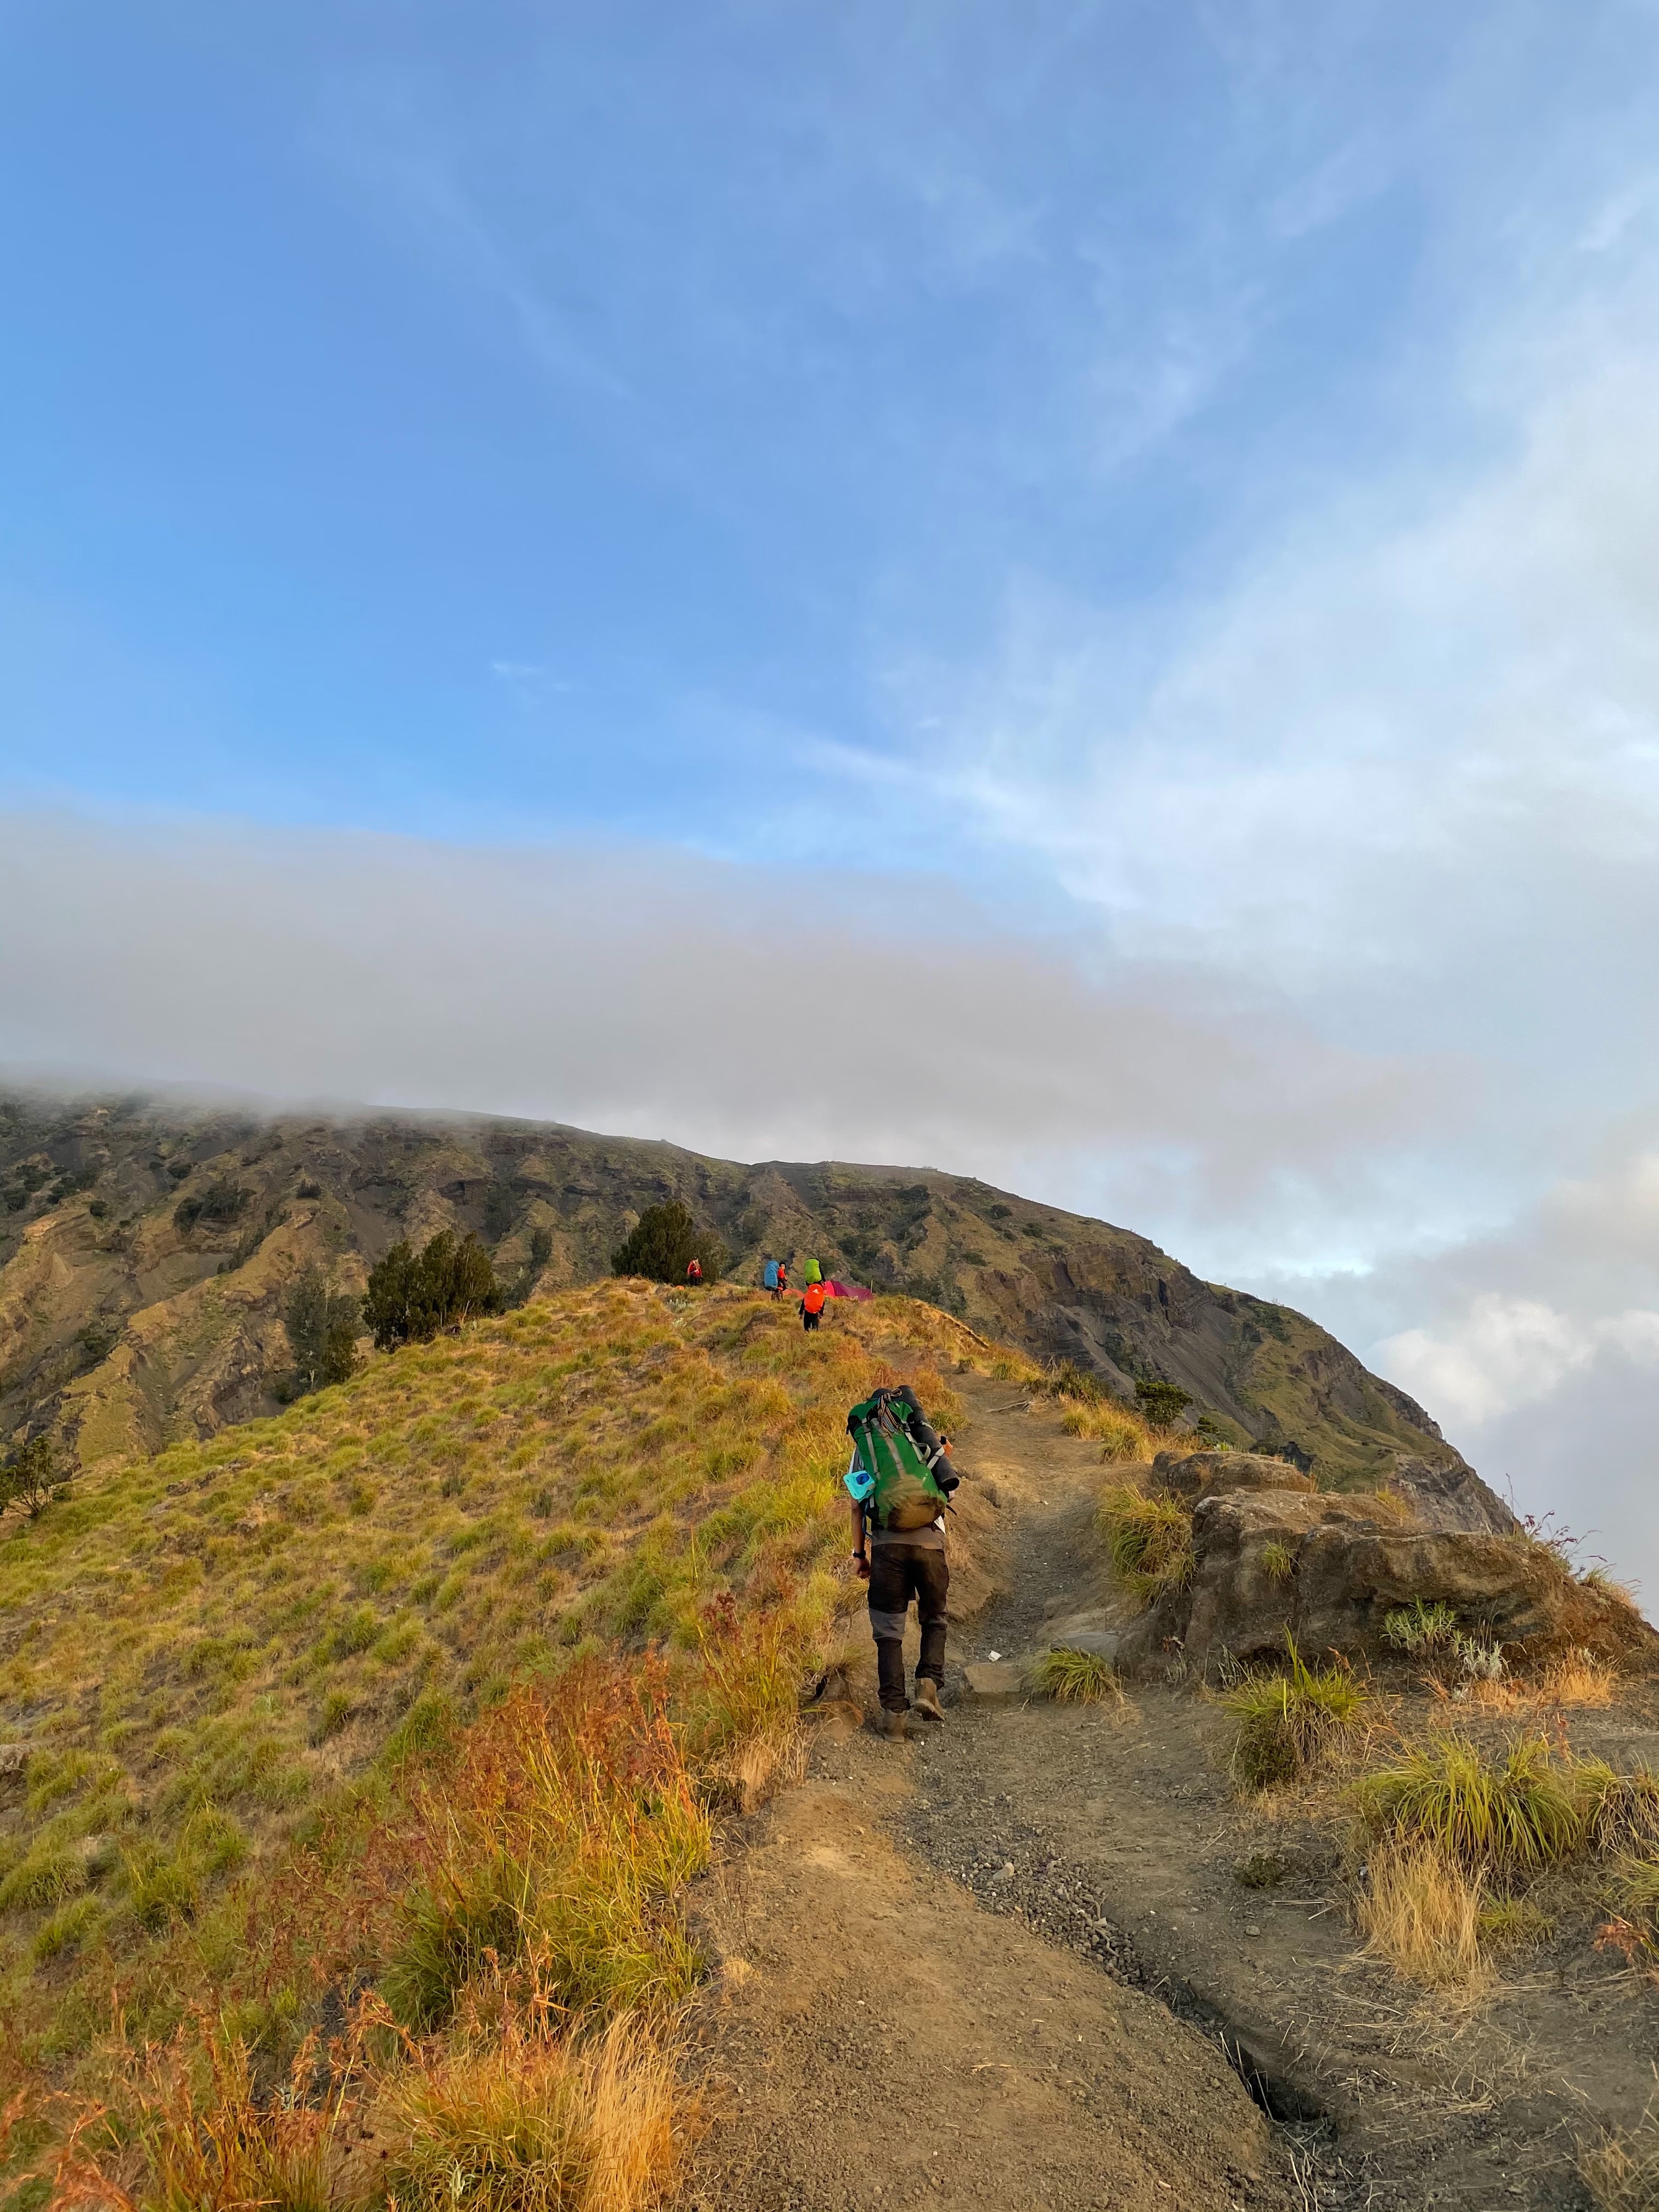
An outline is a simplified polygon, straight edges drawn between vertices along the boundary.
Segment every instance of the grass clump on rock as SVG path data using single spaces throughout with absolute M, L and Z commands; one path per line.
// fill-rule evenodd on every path
M 1033 1692 L 1060 1703 L 1123 1702 L 1123 1693 L 1115 1668 L 1109 1661 L 1098 1655 L 1059 1646 L 1042 1654 L 1031 1670 L 1029 1684 Z
M 1262 1789 L 1295 1781 L 1323 1765 L 1347 1730 L 1358 1721 L 1370 1702 L 1364 1688 L 1341 1666 L 1309 1667 L 1287 1632 L 1288 1671 L 1249 1673 L 1222 1700 L 1237 1726 L 1230 1765 L 1235 1778 L 1248 1788 Z
M 1457 1637 L 1457 1617 L 1453 1608 L 1442 1601 L 1426 1603 L 1419 1597 L 1410 1606 L 1392 1609 L 1385 1614 L 1382 1629 L 1385 1641 L 1394 1649 L 1413 1656 L 1452 1650 Z
M 1097 1510 L 1097 1525 L 1107 1547 L 1113 1571 L 1126 1589 L 1146 1603 L 1167 1590 L 1182 1589 L 1190 1578 L 1193 1566 L 1192 1515 L 1176 1499 L 1148 1495 L 1128 1483 L 1110 1485 L 1103 1493 Z

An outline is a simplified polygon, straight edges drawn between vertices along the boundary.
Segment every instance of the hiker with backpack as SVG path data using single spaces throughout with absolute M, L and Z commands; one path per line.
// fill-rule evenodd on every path
M 800 1307 L 804 1331 L 810 1333 L 818 1329 L 828 1294 L 821 1279 L 809 1282 L 801 1299 Z
M 910 1734 L 902 1642 L 909 1602 L 915 1598 L 922 1641 L 915 1674 L 915 1711 L 937 1723 L 945 1718 L 938 1694 L 943 1684 L 949 1577 L 943 1517 L 960 1480 L 947 1455 L 947 1442 L 929 1425 L 913 1389 L 902 1386 L 878 1389 L 850 1411 L 847 1425 L 855 1449 L 845 1483 L 852 1498 L 853 1559 L 860 1578 L 867 1580 L 870 1620 L 877 1652 L 882 1734 L 902 1741 Z

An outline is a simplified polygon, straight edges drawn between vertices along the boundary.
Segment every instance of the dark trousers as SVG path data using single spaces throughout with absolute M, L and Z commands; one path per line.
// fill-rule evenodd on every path
M 944 1549 L 884 1542 L 871 1544 L 868 1601 L 872 1627 L 877 1648 L 879 1700 L 884 1711 L 904 1711 L 908 1707 L 902 1639 L 910 1599 L 915 1598 L 921 1635 L 921 1654 L 915 1674 L 943 1686 L 949 1570 Z
M 816 1312 L 803 1307 L 802 1313 L 803 1327 L 805 1331 L 814 1331 L 819 1328 L 821 1318 L 821 1310 Z

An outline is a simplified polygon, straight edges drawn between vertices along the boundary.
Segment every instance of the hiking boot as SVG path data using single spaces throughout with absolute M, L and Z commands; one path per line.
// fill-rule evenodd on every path
M 894 1711 L 884 1710 L 879 1717 L 878 1731 L 885 1739 L 908 1742 L 911 1739 L 911 1730 L 908 1712 L 904 1711 Z
M 917 1678 L 912 1709 L 921 1717 L 934 1722 L 943 1722 L 946 1717 L 939 1702 L 938 1686 L 931 1678 Z

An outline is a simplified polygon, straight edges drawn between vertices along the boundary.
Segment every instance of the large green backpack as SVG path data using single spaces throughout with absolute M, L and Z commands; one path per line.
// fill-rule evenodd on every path
M 909 1431 L 915 1409 L 883 1391 L 852 1407 L 848 1424 L 861 1465 L 873 1483 L 865 1504 L 872 1524 L 878 1529 L 900 1532 L 931 1526 L 949 1502 L 936 1483 L 926 1453 Z

